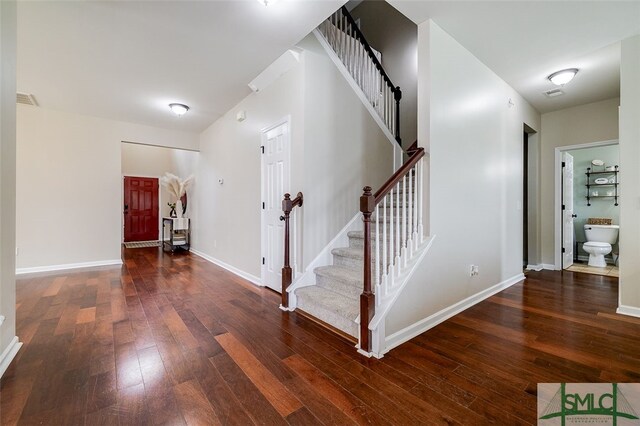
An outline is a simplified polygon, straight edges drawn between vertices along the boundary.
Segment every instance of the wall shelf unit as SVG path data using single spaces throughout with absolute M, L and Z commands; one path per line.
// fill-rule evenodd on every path
M 609 171 L 592 171 L 591 167 L 587 168 L 586 177 L 587 177 L 586 184 L 587 192 L 586 196 L 587 202 L 587 206 L 591 206 L 591 199 L 608 198 L 613 200 L 615 206 L 618 206 L 619 191 L 618 190 L 619 183 L 618 178 L 619 168 L 616 164 L 615 170 Z M 600 187 L 613 188 L 612 194 L 602 195 L 598 192 L 596 196 L 592 191 L 593 188 L 597 188 Z M 603 183 L 601 184 L 595 183 L 595 179 L 600 178 L 608 178 L 609 183 Z M 611 182 L 612 178 L 614 182 Z

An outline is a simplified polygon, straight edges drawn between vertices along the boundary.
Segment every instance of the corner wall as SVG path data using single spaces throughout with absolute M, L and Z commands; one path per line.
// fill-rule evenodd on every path
M 2 59 L 0 63 L 0 315 L 4 316 L 4 320 L 0 325 L 0 377 L 2 375 L 15 355 L 21 345 L 16 336 L 15 277 L 16 195 L 16 36 L 16 1 L 0 1 L 0 55 Z
M 198 222 L 194 223 L 194 249 L 243 273 L 259 283 L 261 272 L 261 130 L 276 123 L 286 116 L 290 116 L 291 158 L 291 187 L 284 190 L 293 193 L 304 192 L 304 206 L 293 213 L 297 224 L 298 251 L 295 256 L 297 271 L 303 272 L 321 251 L 359 211 L 359 198 L 365 185 L 378 186 L 391 175 L 393 158 L 392 146 L 314 36 L 309 35 L 297 45 L 304 50 L 299 63 L 261 91 L 251 94 L 201 134 L 201 155 L 197 180 Z M 241 110 L 246 111 L 246 121 L 237 122 L 235 114 Z M 224 185 L 217 184 L 220 178 L 224 179 Z
M 555 190 L 555 148 L 559 147 L 618 139 L 618 112 L 619 98 L 602 101 L 542 114 L 540 163 L 541 167 L 540 179 L 541 205 L 540 213 L 541 221 L 542 264 L 555 265 Z
M 19 105 L 17 117 L 17 243 L 18 250 L 17 265 L 19 273 L 73 266 L 103 264 L 120 262 L 122 199 L 121 140 L 164 146 L 197 149 L 197 135 L 29 106 Z
M 620 201 L 620 265 L 619 293 L 620 307 L 619 312 L 640 316 L 640 265 L 638 261 L 640 254 L 640 171 L 639 165 L 640 159 L 640 35 L 622 41 L 621 67 L 620 132 L 620 189 L 623 195 Z
M 419 55 L 429 55 L 429 61 L 419 57 L 419 63 L 430 67 L 418 69 L 420 76 L 430 74 L 429 89 L 419 86 L 420 99 L 419 134 L 423 134 L 423 126 L 430 126 L 429 141 L 419 141 L 430 150 L 429 200 L 430 220 L 430 234 L 435 237 L 433 245 L 422 264 L 418 268 L 387 318 L 386 333 L 390 340 L 398 343 L 436 324 L 438 313 L 452 312 L 456 304 L 474 303 L 497 288 L 511 284 L 522 277 L 523 122 L 538 132 L 540 128 L 539 114 L 516 92 L 456 41 L 433 22 L 427 21 L 419 26 Z M 469 277 L 470 264 L 479 265 L 479 276 Z M 422 97 L 430 90 L 431 96 L 428 109 Z M 509 107 L 509 99 L 515 104 Z

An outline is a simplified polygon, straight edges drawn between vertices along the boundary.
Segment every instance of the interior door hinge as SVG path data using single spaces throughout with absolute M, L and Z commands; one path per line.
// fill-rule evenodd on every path
M 562 165 L 563 168 L 566 167 L 566 164 L 563 160 Z
M 563 203 L 562 208 L 563 211 L 564 209 L 565 211 L 566 207 Z
M 262 209 L 265 209 L 265 202 L 262 202 Z
M 562 253 L 565 253 L 565 249 L 563 246 L 562 251 Z
M 261 153 L 264 154 L 264 146 L 259 147 L 261 148 Z
M 265 257 L 262 257 L 262 264 L 265 265 L 266 261 L 265 262 Z

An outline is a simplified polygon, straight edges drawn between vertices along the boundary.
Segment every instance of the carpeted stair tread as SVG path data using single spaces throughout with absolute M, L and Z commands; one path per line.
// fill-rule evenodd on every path
M 357 337 L 357 325 L 355 321 L 359 313 L 359 304 L 358 299 L 349 297 L 326 289 L 317 285 L 301 288 L 296 290 L 297 302 L 298 308 L 352 336 Z
M 316 285 L 351 298 L 358 298 L 363 291 L 363 271 L 334 265 L 320 267 L 313 270 L 316 275 Z

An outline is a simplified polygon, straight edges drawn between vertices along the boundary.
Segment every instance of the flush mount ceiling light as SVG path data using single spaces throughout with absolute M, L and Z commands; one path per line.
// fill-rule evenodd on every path
M 257 1 L 265 6 L 265 7 L 273 4 L 276 3 L 277 0 L 257 0 Z
M 172 103 L 168 105 L 172 112 L 178 116 L 181 116 L 185 114 L 189 109 L 190 108 L 186 105 L 178 103 Z
M 579 70 L 576 68 L 570 68 L 572 69 L 567 69 L 556 72 L 548 76 L 549 80 L 556 85 L 562 86 L 571 81 L 575 76 Z

